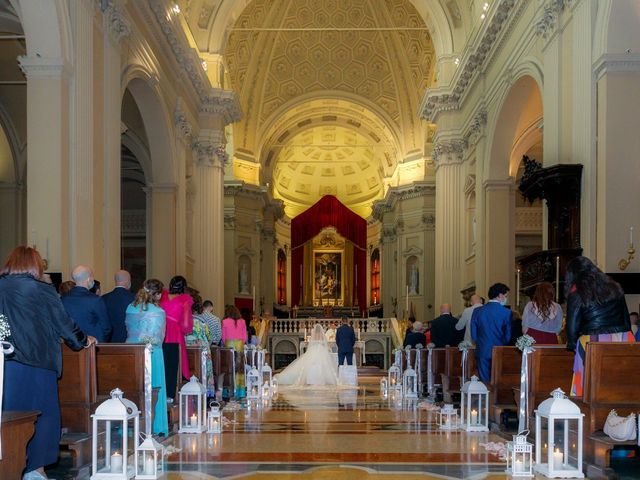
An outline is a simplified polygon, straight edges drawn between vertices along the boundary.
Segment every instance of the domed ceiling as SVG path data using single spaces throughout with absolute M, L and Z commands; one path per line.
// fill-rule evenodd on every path
M 367 109 L 379 118 L 387 131 L 377 133 L 378 137 L 395 138 L 393 168 L 405 158 L 419 156 L 424 149 L 426 129 L 417 116 L 420 99 L 433 78 L 434 50 L 432 40 L 423 20 L 408 0 L 253 0 L 242 12 L 230 33 L 224 56 L 231 88 L 238 93 L 245 117 L 234 128 L 234 148 L 245 158 L 252 158 L 263 165 L 271 147 L 265 144 L 279 118 L 302 103 L 316 98 L 348 101 Z M 279 148 L 272 167 L 261 172 L 261 183 L 273 182 L 275 192 L 289 206 L 288 213 L 314 204 L 321 191 L 334 190 L 341 201 L 351 207 L 384 195 L 380 174 L 364 175 L 358 163 L 367 160 L 370 170 L 380 170 L 376 162 L 382 162 L 382 156 L 367 147 L 366 132 L 380 127 L 367 125 L 361 131 L 355 121 L 352 128 L 336 125 L 331 137 L 326 121 L 320 126 L 296 135 L 287 142 L 292 145 L 308 145 L 308 148 Z M 359 176 L 358 186 L 349 191 L 347 176 L 340 172 L 348 166 Z M 334 171 L 339 182 L 333 184 L 321 173 Z M 346 146 L 352 139 L 361 146 L 349 150 Z M 301 192 L 303 184 L 310 184 L 308 195 Z M 291 169 L 294 156 L 296 169 Z M 302 173 L 313 170 L 313 175 Z

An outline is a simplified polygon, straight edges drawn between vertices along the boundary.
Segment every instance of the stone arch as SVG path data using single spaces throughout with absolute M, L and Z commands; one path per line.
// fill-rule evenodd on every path
M 170 115 L 162 99 L 157 77 L 151 74 L 145 69 L 138 65 L 131 65 L 126 68 L 122 77 L 122 86 L 121 99 L 124 95 L 125 90 L 129 90 L 141 114 L 149 144 L 149 155 L 152 160 L 147 171 L 149 183 L 162 185 L 175 184 L 176 180 L 175 175 L 174 156 L 175 147 L 171 127 Z
M 635 0 L 600 0 L 598 6 L 594 31 L 594 60 L 605 54 L 620 54 L 633 53 L 637 55 L 640 51 L 640 8 Z M 626 51 L 631 48 L 631 52 Z

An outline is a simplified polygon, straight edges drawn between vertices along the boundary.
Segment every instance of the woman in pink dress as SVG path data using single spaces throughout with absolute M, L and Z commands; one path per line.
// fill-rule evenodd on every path
M 240 398 L 245 396 L 245 388 L 244 369 L 243 358 L 244 346 L 247 340 L 246 322 L 241 316 L 237 307 L 233 305 L 227 305 L 225 308 L 225 317 L 222 321 L 222 341 L 226 348 L 233 348 L 235 351 L 236 364 L 235 383 L 234 381 L 235 389 L 233 393 L 234 397 Z
M 185 336 L 191 333 L 193 329 L 193 321 L 191 308 L 193 301 L 192 297 L 184 292 L 188 284 L 185 278 L 181 276 L 176 276 L 171 279 L 169 286 L 169 291 L 164 290 L 160 303 L 160 307 L 166 312 L 166 326 L 165 343 L 175 343 L 179 344 L 182 367 L 182 374 L 185 379 L 189 379 L 190 373 L 186 349 Z

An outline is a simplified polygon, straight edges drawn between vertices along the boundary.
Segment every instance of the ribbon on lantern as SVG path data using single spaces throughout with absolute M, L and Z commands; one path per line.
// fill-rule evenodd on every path
M 207 388 L 208 394 L 215 393 L 215 391 L 210 393 L 209 383 L 209 379 L 207 373 L 207 365 L 209 357 L 209 347 L 203 346 L 200 353 L 201 359 L 201 377 L 203 385 Z
M 521 432 L 528 430 L 529 426 L 528 412 L 529 408 L 529 376 L 528 357 L 535 349 L 531 346 L 535 343 L 535 339 L 528 335 L 523 335 L 516 340 L 516 347 L 522 351 L 522 359 L 520 377 L 520 397 L 518 417 L 518 431 Z
M 433 370 L 432 366 L 433 348 L 435 348 L 435 344 L 430 342 L 427 346 L 427 389 L 429 397 L 433 396 L 434 381 Z
M 152 350 L 153 346 L 149 343 L 145 344 L 144 357 L 144 404 L 145 412 L 144 416 L 145 426 L 145 431 L 147 435 L 152 435 L 152 363 Z
M 412 368 L 411 367 L 410 357 L 411 355 L 411 348 L 408 346 L 405 351 L 406 353 L 406 369 Z
M 458 348 L 461 352 L 461 368 L 462 372 L 461 377 L 461 387 L 466 383 L 467 363 L 468 351 L 474 345 L 468 341 L 464 341 L 459 344 Z
M 394 353 L 394 365 L 395 365 L 399 368 L 401 368 L 401 362 L 402 364 L 401 357 L 402 352 L 400 349 L 396 349 Z
M 422 344 L 416 344 L 416 351 L 415 370 L 417 374 L 417 385 L 419 389 L 419 394 L 422 395 L 422 383 L 421 360 L 421 352 L 423 348 Z
M 4 363 L 4 356 L 10 354 L 14 352 L 14 348 L 12 344 L 6 341 L 0 341 L 0 430 L 1 428 L 2 407 L 3 391 Z M 0 434 L 0 460 L 2 459 L 1 438 L 1 431 Z

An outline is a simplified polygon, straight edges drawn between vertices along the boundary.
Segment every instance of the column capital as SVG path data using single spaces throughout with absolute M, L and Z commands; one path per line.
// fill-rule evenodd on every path
M 467 141 L 462 139 L 451 139 L 449 140 L 440 140 L 436 142 L 432 152 L 432 158 L 436 166 L 436 170 L 443 165 L 449 165 L 460 164 L 463 162 L 465 149 L 467 148 Z
M 100 9 L 103 14 L 103 20 L 105 31 L 108 31 L 112 40 L 117 44 L 125 37 L 129 36 L 131 32 L 131 23 L 125 16 L 121 8 L 112 0 L 100 0 Z
M 211 167 L 222 168 L 228 163 L 229 157 L 226 151 L 226 144 L 223 142 L 217 142 L 209 138 L 198 137 L 190 146 L 196 155 L 198 165 Z
M 39 77 L 44 78 L 59 78 L 69 74 L 70 70 L 69 65 L 61 58 L 38 57 L 34 56 L 25 55 L 18 57 L 19 66 L 26 76 L 29 78 Z
M 237 96 L 235 92 L 218 88 L 211 88 L 201 101 L 200 110 L 201 114 L 215 115 L 219 116 L 222 121 L 223 126 L 239 121 L 242 117 L 242 110 Z

